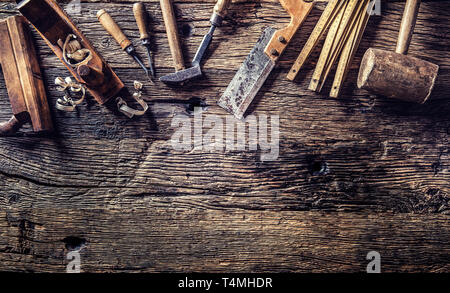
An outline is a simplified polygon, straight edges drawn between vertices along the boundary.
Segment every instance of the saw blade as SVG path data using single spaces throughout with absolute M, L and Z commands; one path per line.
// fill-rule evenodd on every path
M 257 43 L 245 61 L 236 74 L 217 104 L 234 115 L 237 119 L 243 119 L 246 111 L 257 94 L 276 65 L 275 62 L 264 53 L 265 49 L 269 43 L 276 30 L 270 27 L 265 29 Z

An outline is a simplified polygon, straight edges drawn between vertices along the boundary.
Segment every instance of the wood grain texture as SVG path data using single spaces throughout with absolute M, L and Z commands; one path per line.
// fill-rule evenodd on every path
M 450 67 L 448 34 L 450 14 L 447 1 L 427 1 L 422 3 L 409 54 L 440 65 L 440 74 L 430 100 L 424 105 L 409 104 L 376 97 L 356 88 L 356 79 L 362 54 L 370 47 L 394 51 L 405 2 L 390 2 L 382 8 L 382 17 L 372 17 L 351 68 L 341 99 L 332 99 L 306 90 L 320 51 L 314 51 L 295 84 L 284 78 L 324 9 L 325 3 L 317 4 L 293 40 L 252 106 L 252 115 L 280 115 L 280 153 L 278 161 L 260 162 L 261 151 L 233 151 L 213 152 L 197 149 L 189 152 L 175 151 L 169 142 L 176 128 L 171 126 L 173 116 L 192 117 L 194 107 L 201 106 L 206 113 L 224 118 L 228 115 L 215 104 L 266 26 L 284 27 L 291 21 L 279 1 L 239 1 L 231 5 L 223 27 L 217 29 L 203 68 L 206 77 L 182 87 L 170 87 L 158 82 L 151 87 L 139 69 L 105 32 L 95 16 L 98 9 L 104 8 L 113 16 L 131 41 L 138 42 L 139 32 L 134 19 L 131 0 L 114 3 L 82 2 L 82 14 L 72 16 L 82 31 L 131 89 L 133 80 L 145 81 L 145 98 L 151 107 L 148 116 L 127 120 L 110 105 L 100 106 L 91 98 L 74 113 L 58 112 L 53 106 L 60 94 L 52 83 L 56 76 L 69 76 L 68 72 L 41 39 L 35 35 L 56 131 L 54 136 L 19 135 L 0 140 L 0 270 L 65 272 L 67 251 L 81 248 L 82 271 L 87 272 L 188 272 L 192 271 L 209 272 L 364 272 L 367 264 L 365 257 L 370 250 L 380 251 L 383 271 L 450 272 L 449 221 L 449 156 Z M 190 60 L 210 26 L 209 20 L 216 1 L 174 1 L 185 61 Z M 149 14 L 158 77 L 174 71 L 158 0 L 144 1 Z M 0 84 L 0 122 L 12 116 L 2 78 Z M 145 57 L 145 47 L 137 46 L 138 53 Z M 323 93 L 328 93 L 330 84 L 326 84 Z M 1 12 L 2 18 L 12 13 Z

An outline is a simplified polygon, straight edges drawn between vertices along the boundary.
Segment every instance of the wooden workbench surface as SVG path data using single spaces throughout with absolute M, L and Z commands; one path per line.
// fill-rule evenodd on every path
M 214 114 L 224 119 L 228 115 L 215 104 L 266 25 L 281 27 L 290 20 L 276 0 L 235 2 L 223 28 L 217 29 L 203 69 L 205 77 L 182 88 L 171 88 L 159 82 L 154 85 L 145 82 L 145 98 L 151 106 L 148 115 L 130 120 L 116 111 L 113 106 L 99 106 L 91 97 L 74 112 L 61 112 L 55 109 L 55 102 L 60 95 L 53 82 L 56 76 L 66 77 L 69 73 L 34 31 L 56 131 L 51 137 L 22 134 L 0 139 L 0 271 L 65 272 L 69 250 L 80 250 L 82 272 L 366 272 L 368 251 L 376 250 L 381 254 L 382 271 L 450 272 L 449 182 L 450 82 L 450 10 L 448 1 L 424 1 L 410 50 L 411 55 L 439 64 L 440 74 L 431 99 L 424 105 L 409 104 L 373 96 L 355 88 L 358 63 L 368 47 L 394 50 L 404 2 L 392 1 L 383 6 L 382 15 L 372 17 L 347 81 L 344 96 L 339 99 L 327 98 L 330 81 L 320 96 L 307 90 L 318 52 L 308 61 L 305 71 L 296 84 L 284 78 L 326 5 L 322 2 L 316 6 L 252 106 L 252 115 L 279 115 L 280 135 L 279 159 L 262 163 L 260 151 L 174 151 L 170 140 L 177 128 L 170 126 L 174 116 L 192 117 L 194 107 L 202 107 L 203 115 Z M 143 72 L 103 29 L 94 14 L 104 7 L 117 21 L 145 58 L 144 49 L 138 45 L 139 33 L 133 17 L 131 0 L 118 3 L 96 1 L 82 2 L 81 13 L 72 14 L 73 19 L 131 90 L 134 79 L 145 81 Z M 191 59 L 208 28 L 214 0 L 175 1 L 186 63 Z M 158 1 L 151 0 L 144 2 L 152 17 L 151 29 L 155 48 L 155 62 L 158 76 L 174 71 Z M 10 118 L 11 110 L 3 79 L 0 83 L 0 121 Z M 12 4 L 1 7 L 1 18 L 17 13 Z

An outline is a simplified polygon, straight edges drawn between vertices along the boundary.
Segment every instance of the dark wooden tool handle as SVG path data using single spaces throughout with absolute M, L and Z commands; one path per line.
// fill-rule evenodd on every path
M 227 8 L 228 9 L 232 1 L 233 0 L 218 0 L 214 8 L 214 13 L 217 14 L 222 17 L 226 17 L 225 16 L 227 12 Z
M 139 30 L 140 34 L 140 38 L 141 40 L 150 38 L 149 37 L 148 30 L 148 20 L 144 5 L 143 3 L 139 2 L 140 3 L 135 3 L 133 6 L 133 10 L 134 14 Z
M 10 120 L 6 122 L 0 123 L 0 136 L 10 135 L 15 133 L 20 129 L 23 124 L 22 122 L 21 122 L 13 115 Z
M 405 6 L 405 9 L 401 25 L 397 44 L 396 53 L 403 54 L 407 54 L 411 41 L 419 11 L 421 0 L 408 0 Z
M 160 0 L 160 3 L 163 16 L 169 43 L 170 50 L 172 55 L 176 71 L 184 70 L 185 68 L 181 47 L 178 32 L 174 10 L 172 5 L 171 0 Z
M 289 25 L 283 29 L 276 31 L 274 35 L 265 50 L 266 55 L 267 55 L 275 62 L 281 55 L 283 53 L 295 34 L 306 19 L 310 13 L 313 7 L 314 2 L 308 2 L 304 0 L 279 0 L 282 5 L 289 14 L 291 18 Z
M 97 17 L 100 22 L 108 33 L 114 38 L 121 47 L 121 48 L 125 50 L 126 48 L 132 44 L 124 34 L 120 28 L 117 24 L 107 12 L 103 9 L 102 9 L 97 12 Z

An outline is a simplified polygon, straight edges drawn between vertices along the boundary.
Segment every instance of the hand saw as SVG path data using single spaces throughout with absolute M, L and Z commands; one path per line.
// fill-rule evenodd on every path
M 220 99 L 218 105 L 230 112 L 238 119 L 243 119 L 246 111 L 256 95 L 274 68 L 282 54 L 299 28 L 303 23 L 311 11 L 314 5 L 312 0 L 279 0 L 285 10 L 287 10 L 291 18 L 289 25 L 283 29 L 277 30 L 270 27 L 265 30 L 246 60 L 236 74 L 226 90 Z

